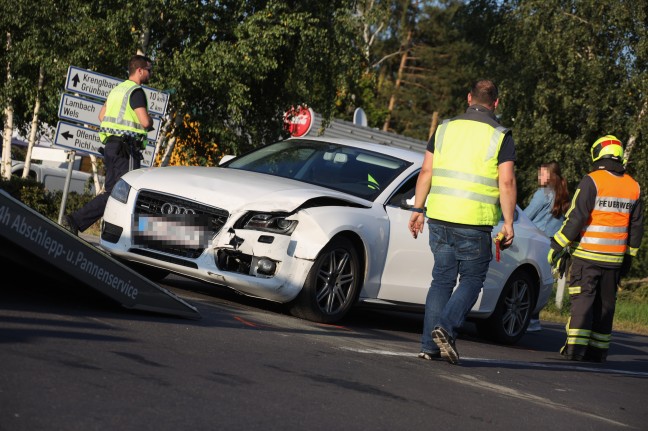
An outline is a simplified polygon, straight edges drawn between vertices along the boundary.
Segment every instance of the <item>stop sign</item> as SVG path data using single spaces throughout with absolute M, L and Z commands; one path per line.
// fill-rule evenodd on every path
M 300 106 L 296 108 L 293 108 L 284 114 L 285 127 L 293 137 L 300 137 L 306 135 L 310 130 L 312 126 L 314 115 L 313 109 Z

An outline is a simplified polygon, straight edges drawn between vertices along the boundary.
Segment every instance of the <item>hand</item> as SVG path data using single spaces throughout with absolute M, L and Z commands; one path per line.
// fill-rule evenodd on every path
M 424 220 L 424 214 L 422 213 L 413 212 L 408 223 L 408 227 L 414 239 L 418 238 L 418 234 L 423 232 Z
M 550 248 L 547 258 L 548 262 L 552 267 L 556 266 L 560 258 L 562 252 L 562 248 L 561 250 L 555 250 L 554 248 Z
M 503 237 L 500 241 L 500 249 L 502 250 L 506 249 L 512 245 L 514 236 L 514 232 L 512 224 L 510 225 L 504 224 L 501 230 L 498 235 Z
M 558 260 L 555 266 L 556 271 L 555 271 L 559 278 L 563 277 L 567 271 L 571 257 L 572 256 L 568 253 L 564 253 Z

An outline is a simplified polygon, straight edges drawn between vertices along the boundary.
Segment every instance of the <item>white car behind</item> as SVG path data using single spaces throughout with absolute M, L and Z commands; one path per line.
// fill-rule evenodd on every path
M 293 139 L 263 147 L 233 159 L 218 167 L 168 167 L 139 169 L 126 174 L 113 190 L 104 214 L 100 245 L 112 255 L 153 279 L 159 280 L 171 272 L 231 288 L 244 294 L 286 304 L 293 315 L 314 321 L 331 323 L 341 320 L 355 304 L 423 311 L 433 262 L 426 233 L 414 240 L 406 227 L 411 213 L 406 201 L 412 197 L 423 155 L 413 151 L 357 141 L 323 138 Z M 551 293 L 553 278 L 546 258 L 550 242 L 517 207 L 514 244 L 502 252 L 500 262 L 493 258 L 484 288 L 470 314 L 483 335 L 499 343 L 514 344 L 524 333 L 532 313 L 545 305 Z M 500 231 L 496 225 L 493 235 Z

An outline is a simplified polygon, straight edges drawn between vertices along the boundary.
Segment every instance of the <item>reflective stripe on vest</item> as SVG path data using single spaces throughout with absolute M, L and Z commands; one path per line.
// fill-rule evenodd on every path
M 107 137 L 113 135 L 128 135 L 142 138 L 146 136 L 147 132 L 140 123 L 135 111 L 130 106 L 130 97 L 133 91 L 142 87 L 132 81 L 126 80 L 111 90 L 106 103 L 106 109 L 103 120 L 100 126 L 100 139 L 104 142 Z
M 640 194 L 638 183 L 626 174 L 620 177 L 604 170 L 598 170 L 589 174 L 596 186 L 597 194 L 594 208 L 587 223 L 583 228 L 580 239 L 573 252 L 574 256 L 592 260 L 610 263 L 621 263 L 627 250 L 628 228 L 630 221 L 630 213 Z
M 461 119 L 445 120 L 439 127 L 436 133 L 431 186 L 428 198 L 426 215 L 430 218 L 468 225 L 496 225 L 501 217 L 499 202 L 498 171 L 498 154 L 508 129 L 501 127 L 495 128 L 486 123 Z

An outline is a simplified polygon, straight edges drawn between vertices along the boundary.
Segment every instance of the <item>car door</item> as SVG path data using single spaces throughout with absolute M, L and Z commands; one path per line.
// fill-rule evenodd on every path
M 389 240 L 389 247 L 381 280 L 381 285 L 378 295 L 378 299 L 419 304 L 424 304 L 431 279 L 431 273 L 433 262 L 433 256 L 429 248 L 427 223 L 425 224 L 423 233 L 419 234 L 417 239 L 413 238 L 407 226 L 412 212 L 399 206 L 413 197 L 418 172 L 404 182 L 388 202 L 385 209 L 390 221 Z

